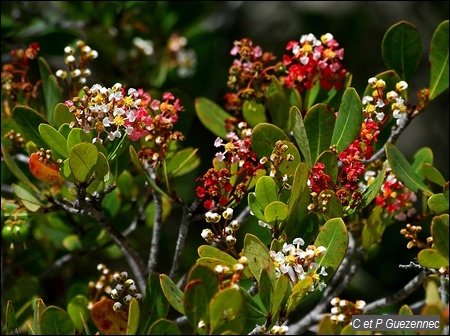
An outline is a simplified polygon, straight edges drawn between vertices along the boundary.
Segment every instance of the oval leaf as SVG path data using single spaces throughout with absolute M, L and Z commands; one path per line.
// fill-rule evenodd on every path
M 79 332 L 83 331 L 84 325 L 83 321 L 85 321 L 89 318 L 90 310 L 88 309 L 89 301 L 86 296 L 82 295 L 77 295 L 69 301 L 67 308 L 67 311 L 69 315 L 74 323 L 76 330 Z
M 115 301 L 108 299 L 104 299 L 94 304 L 91 310 L 91 315 L 92 319 L 98 330 L 106 335 L 122 335 L 126 333 L 127 327 L 127 320 L 128 314 L 126 309 L 120 312 L 114 311 L 113 306 Z
M 264 216 L 267 224 L 275 223 L 279 224 L 281 222 L 286 219 L 287 216 L 289 211 L 288 206 L 284 203 L 280 201 L 274 201 L 276 202 L 272 202 L 265 207 L 264 212 Z
M 46 142 L 42 138 L 38 130 L 39 125 L 46 122 L 44 118 L 37 112 L 33 109 L 28 107 L 22 106 L 15 106 L 12 112 L 14 119 L 21 130 L 24 138 L 33 142 L 34 142 L 37 147 L 46 147 Z
M 307 134 L 302 115 L 298 108 L 294 106 L 292 108 L 293 118 L 294 116 L 293 135 L 302 155 L 309 171 L 312 167 L 312 164 L 310 148 Z
M 245 120 L 248 124 L 250 127 L 254 127 L 258 124 L 260 123 L 267 122 L 267 119 L 265 113 L 265 109 L 264 105 L 257 103 L 257 102 L 245 100 L 242 109 L 242 114 Z
M 252 130 L 251 139 L 252 148 L 256 154 L 258 158 L 266 157 L 269 158 L 275 145 L 278 140 L 284 140 L 289 141 L 288 137 L 284 131 L 278 127 L 272 124 L 266 123 L 260 123 Z
M 420 166 L 420 170 L 421 174 L 430 181 L 442 187 L 445 185 L 446 181 L 442 174 L 433 166 L 430 164 L 426 163 L 422 163 Z
M 387 30 L 382 42 L 382 57 L 387 68 L 395 71 L 404 81 L 409 82 L 413 76 L 419 64 L 422 54 L 422 46 L 421 37 L 416 27 L 409 22 L 401 21 Z
M 166 298 L 172 307 L 180 313 L 185 315 L 184 308 L 184 294 L 172 280 L 168 276 L 164 274 L 160 274 L 159 277 L 161 288 Z
M 447 258 L 445 257 L 436 250 L 435 249 L 427 248 L 429 249 L 424 249 L 419 252 L 418 255 L 418 260 L 420 265 L 427 268 L 438 269 L 442 267 L 447 267 L 449 264 L 448 256 Z
M 60 158 L 64 159 L 68 158 L 67 144 L 67 140 L 57 130 L 51 126 L 47 124 L 41 124 L 39 127 L 39 132 L 43 140 L 47 143 L 48 147 L 52 150 L 52 154 L 56 159 Z
M 42 313 L 40 317 L 40 321 L 39 326 L 40 330 L 40 334 L 49 335 L 73 335 L 75 332 L 75 327 L 73 322 L 69 314 L 62 309 L 58 307 L 54 306 L 48 306 Z
M 88 181 L 91 177 L 95 166 L 98 160 L 98 151 L 95 145 L 88 143 L 79 143 L 72 148 L 69 153 L 69 165 L 72 173 L 75 178 L 80 182 L 84 182 Z
M 449 214 L 444 214 L 440 216 L 435 216 L 432 221 L 431 228 L 431 233 L 433 238 L 433 242 L 436 249 L 444 256 L 449 256 Z
M 181 335 L 181 332 L 176 323 L 166 319 L 159 319 L 153 323 L 149 331 L 148 335 Z
M 195 100 L 195 107 L 196 113 L 199 119 L 205 127 L 213 133 L 221 138 L 225 139 L 228 132 L 225 128 L 225 120 L 233 117 L 229 114 L 218 105 L 212 101 L 204 97 L 200 97 Z
M 348 246 L 349 239 L 347 229 L 345 224 L 341 218 L 334 218 L 327 221 L 321 229 L 314 243 L 315 247 L 322 246 L 327 248 L 326 254 L 315 261 L 320 265 L 325 267 L 328 274 L 327 279 L 331 277 L 340 265 L 345 256 Z
M 431 42 L 429 58 L 430 68 L 430 93 L 429 98 L 431 101 L 444 91 L 448 89 L 449 83 L 449 19 L 441 23 L 436 29 L 433 35 Z
M 246 318 L 245 307 L 246 302 L 242 292 L 238 289 L 231 287 L 220 292 L 214 297 L 212 299 L 209 306 L 211 320 L 210 321 L 211 334 L 221 334 L 225 332 L 240 335 L 245 325 Z
M 258 282 L 260 281 L 260 269 L 265 268 L 273 285 L 276 281 L 276 275 L 274 266 L 273 261 L 269 254 L 268 248 L 261 242 L 259 238 L 254 235 L 247 233 L 244 240 L 244 254 L 248 260 L 248 265 L 251 272 Z
M 347 88 L 343 95 L 336 121 L 336 125 L 333 131 L 331 142 L 332 145 L 336 145 L 337 150 L 340 152 L 346 149 L 358 136 L 360 132 L 362 121 L 363 123 L 362 103 L 360 98 L 354 88 Z
M 274 179 L 268 176 L 262 176 L 256 184 L 255 191 L 255 195 L 258 202 L 262 209 L 265 209 L 267 205 L 273 202 L 278 200 L 278 188 Z
M 306 114 L 304 119 L 304 123 L 308 138 L 310 148 L 311 164 L 313 164 L 322 152 L 329 149 L 336 121 L 336 117 L 334 111 L 328 106 L 324 104 L 316 104 L 309 109 Z
M 63 103 L 58 103 L 55 107 L 53 113 L 53 121 L 57 128 L 58 127 L 59 127 L 66 123 L 69 124 L 76 121 L 76 120 L 75 116 L 71 113 L 70 112 L 68 107 Z
M 387 143 L 385 148 L 386 152 L 386 155 L 390 165 L 396 176 L 406 187 L 412 191 L 417 192 L 419 189 L 423 191 L 425 195 L 430 196 L 434 193 L 422 182 L 420 178 L 414 171 L 412 167 L 397 147 L 393 144 Z

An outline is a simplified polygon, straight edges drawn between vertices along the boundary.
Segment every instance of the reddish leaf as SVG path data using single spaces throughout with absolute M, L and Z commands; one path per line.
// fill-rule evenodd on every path
M 93 305 L 91 312 L 91 316 L 93 320 L 99 331 L 107 335 L 122 335 L 126 333 L 127 327 L 127 323 L 128 313 L 126 308 L 121 312 L 115 312 L 113 308 L 115 301 L 109 299 L 105 299 L 100 301 Z

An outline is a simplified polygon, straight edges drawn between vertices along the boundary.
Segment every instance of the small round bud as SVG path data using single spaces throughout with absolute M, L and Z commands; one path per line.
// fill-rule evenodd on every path
M 113 306 L 113 310 L 116 312 L 119 312 L 123 310 L 123 305 L 119 302 L 115 302 Z

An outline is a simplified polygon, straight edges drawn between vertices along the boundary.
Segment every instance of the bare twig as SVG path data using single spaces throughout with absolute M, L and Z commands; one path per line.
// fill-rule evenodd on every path
M 156 191 L 153 191 L 153 197 L 155 208 L 152 239 L 149 258 L 148 263 L 148 273 L 150 274 L 154 272 L 156 268 L 159 249 L 159 243 L 161 235 L 162 217 L 163 210 L 162 205 L 162 197 L 160 193 Z

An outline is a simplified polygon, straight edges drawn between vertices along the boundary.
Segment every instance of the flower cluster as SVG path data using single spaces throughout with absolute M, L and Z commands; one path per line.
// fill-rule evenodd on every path
M 362 315 L 364 312 L 364 307 L 366 306 L 366 302 L 362 300 L 358 300 L 354 303 L 348 300 L 342 300 L 338 297 L 334 297 L 330 302 L 332 306 L 331 311 L 331 315 L 330 319 L 332 323 L 336 324 L 341 323 L 339 324 L 346 325 L 351 319 L 352 315 Z
M 334 38 L 332 34 L 328 33 L 321 36 L 320 41 L 312 34 L 302 35 L 299 41 L 291 41 L 287 44 L 286 49 L 292 51 L 292 56 L 284 55 L 283 62 L 288 72 L 285 82 L 288 87 L 296 87 L 300 92 L 312 89 L 318 80 L 322 89 L 329 90 L 333 88 L 340 91 L 342 84 L 345 78 L 346 70 L 343 68 L 342 61 L 344 57 L 344 49 L 339 47 L 338 43 Z
M 10 54 L 13 60 L 9 63 L 3 64 L 1 75 L 2 91 L 10 98 L 14 105 L 20 103 L 24 104 L 37 97 L 38 93 L 38 89 L 41 83 L 41 79 L 33 83 L 30 81 L 29 76 L 30 61 L 36 59 L 40 48 L 39 43 L 33 42 L 25 49 L 18 49 L 12 50 Z
M 251 131 L 243 121 L 238 126 L 241 131 L 242 140 L 235 132 L 230 132 L 226 135 L 228 142 L 225 143 L 219 136 L 215 141 L 214 145 L 218 148 L 223 146 L 223 151 L 217 152 L 214 161 L 214 168 L 210 168 L 205 174 L 196 180 L 202 184 L 196 188 L 197 196 L 203 199 L 203 205 L 205 209 L 210 210 L 216 207 L 220 210 L 236 205 L 241 201 L 247 191 L 253 177 L 257 175 L 259 170 L 263 170 L 264 166 L 259 161 L 256 155 L 251 148 L 251 141 L 250 139 Z
M 270 82 L 271 71 L 279 72 L 280 74 L 284 72 L 281 62 L 274 65 L 273 62 L 276 58 L 272 53 L 265 52 L 258 46 L 254 46 L 252 39 L 244 38 L 235 42 L 230 54 L 237 57 L 230 68 L 229 72 L 227 85 L 231 92 L 225 95 L 226 102 L 225 106 L 227 110 L 235 112 L 237 116 L 242 109 L 243 101 L 250 98 L 256 101 L 260 101 L 264 95 L 264 92 Z
M 75 97 L 71 100 L 66 101 L 69 111 L 76 117 L 76 122 L 71 123 L 71 127 L 81 127 L 87 133 L 95 131 L 96 135 L 93 141 L 103 143 L 106 137 L 110 142 L 125 135 L 132 141 L 136 141 L 142 138 L 155 145 L 145 149 L 143 156 L 156 165 L 164 158 L 168 148 L 168 143 L 175 140 L 184 140 L 183 134 L 178 131 L 172 131 L 173 126 L 178 120 L 178 114 L 183 108 L 178 100 L 169 91 L 163 94 L 163 101 L 152 99 L 148 93 L 131 88 L 126 92 L 120 83 L 116 83 L 111 89 L 95 84 L 90 88 L 84 87 L 84 94 L 81 98 Z
M 91 71 L 87 66 L 91 60 L 98 58 L 98 52 L 92 49 L 81 40 L 79 40 L 75 43 L 78 50 L 71 46 L 66 46 L 64 50 L 66 56 L 64 62 L 68 66 L 69 72 L 65 70 L 60 69 L 56 71 L 55 75 L 63 81 L 72 95 L 76 95 L 81 88 L 86 84 L 87 78 L 91 75 Z
M 232 220 L 233 216 L 233 208 L 228 208 L 223 211 L 221 216 L 219 213 L 208 211 L 205 215 L 206 222 L 211 224 L 214 232 L 210 229 L 204 229 L 201 234 L 202 238 L 204 238 L 206 242 L 211 243 L 217 243 L 219 244 L 223 242 L 229 247 L 233 247 L 236 242 L 235 232 L 240 228 L 240 223 L 236 220 Z M 223 222 L 221 222 L 223 218 Z
M 114 311 L 118 312 L 122 311 L 124 307 L 130 304 L 132 299 L 135 298 L 139 303 L 142 299 L 143 295 L 139 293 L 137 288 L 133 279 L 128 279 L 128 275 L 127 272 L 121 272 L 120 275 L 117 271 L 113 276 L 113 278 L 117 283 L 114 289 L 111 290 L 110 294 L 112 299 L 116 301 L 113 306 Z
M 399 181 L 397 179 L 394 173 L 390 169 L 379 193 L 375 200 L 376 204 L 386 209 L 389 213 L 393 214 L 396 220 L 403 221 L 417 212 L 413 206 L 413 203 L 416 202 L 417 198 L 416 194 L 407 188 Z
M 410 249 L 414 247 L 422 248 L 426 248 L 431 247 L 433 243 L 433 239 L 431 236 L 427 238 L 427 243 L 425 243 L 420 240 L 417 235 L 422 231 L 422 227 L 419 225 L 412 225 L 408 223 L 405 228 L 401 228 L 400 232 L 404 237 L 405 239 L 409 240 L 408 245 L 407 243 L 407 248 Z
M 313 245 L 308 245 L 305 250 L 304 250 L 299 247 L 305 244 L 304 240 L 300 238 L 295 238 L 292 244 L 284 243 L 281 251 L 270 251 L 269 253 L 274 262 L 277 277 L 284 275 L 288 277 L 292 285 L 306 278 L 307 274 L 311 276 L 314 282 L 308 291 L 314 291 L 317 287 L 321 292 L 326 286 L 325 281 L 320 281 L 320 276 L 324 277 L 328 275 L 326 272 L 324 267 L 316 263 L 314 259 L 325 255 L 327 249 L 323 246 L 316 247 Z
M 385 109 L 390 103 L 391 109 L 392 117 L 396 119 L 396 124 L 399 126 L 404 124 L 407 119 L 407 107 L 404 102 L 404 99 L 399 95 L 408 88 L 408 84 L 404 81 L 401 81 L 396 84 L 395 90 L 389 91 L 384 97 L 384 91 L 386 87 L 386 81 L 372 77 L 367 81 L 373 90 L 374 89 L 371 96 L 364 96 L 362 100 L 363 106 L 363 111 L 368 119 L 375 119 L 383 123 L 388 119 L 389 115 L 386 116 Z

